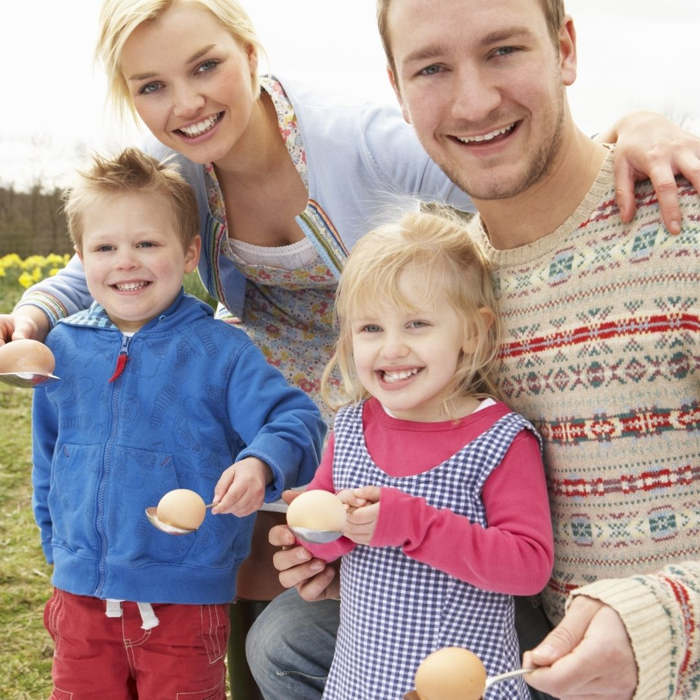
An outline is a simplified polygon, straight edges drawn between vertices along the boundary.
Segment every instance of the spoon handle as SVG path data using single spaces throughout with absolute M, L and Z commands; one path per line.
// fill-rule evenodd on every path
M 493 685 L 499 682 L 510 678 L 515 677 L 529 673 L 535 670 L 534 668 L 523 668 L 507 672 L 490 677 L 487 678 L 485 684 L 485 689 L 487 689 Z

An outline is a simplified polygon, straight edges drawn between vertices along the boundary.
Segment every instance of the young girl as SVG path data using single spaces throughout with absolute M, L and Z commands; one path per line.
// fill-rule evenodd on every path
M 538 438 L 529 422 L 492 397 L 499 326 L 488 268 L 459 222 L 435 214 L 412 213 L 365 236 L 353 249 L 338 286 L 336 309 L 340 332 L 336 352 L 323 378 L 338 367 L 348 401 L 336 415 L 334 433 L 310 487 L 335 491 L 350 508 L 342 539 L 328 545 L 305 545 L 326 561 L 341 556 L 341 616 L 335 655 L 323 697 L 400 699 L 411 688 L 416 667 L 427 654 L 443 646 L 466 646 L 481 657 L 490 675 L 519 667 L 519 655 L 511 595 L 535 594 L 545 586 L 552 568 L 553 546 L 546 487 Z M 490 698 L 529 698 L 525 683 L 520 678 L 496 685 Z

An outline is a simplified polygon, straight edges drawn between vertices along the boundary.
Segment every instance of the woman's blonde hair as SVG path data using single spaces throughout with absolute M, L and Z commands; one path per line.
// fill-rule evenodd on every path
M 473 353 L 462 353 L 454 379 L 454 386 L 445 403 L 446 415 L 454 417 L 451 405 L 454 400 L 466 396 L 498 396 L 494 375 L 496 370 L 501 331 L 489 267 L 481 251 L 469 236 L 464 220 L 447 210 L 440 210 L 436 214 L 423 211 L 405 214 L 398 222 L 384 225 L 363 236 L 353 249 L 342 272 L 335 299 L 335 318 L 339 333 L 335 351 L 322 376 L 322 395 L 332 408 L 366 398 L 368 394 L 358 379 L 353 361 L 351 319 L 360 310 L 371 309 L 386 303 L 410 310 L 410 303 L 401 292 L 400 277 L 405 269 L 417 267 L 426 283 L 425 287 L 436 300 L 445 299 L 463 320 L 465 337 L 476 341 Z M 341 401 L 336 400 L 337 391 L 332 376 L 338 370 L 341 381 Z M 494 313 L 479 311 L 484 308 Z
M 256 59 L 260 59 L 264 54 L 264 50 L 250 18 L 237 0 L 103 0 L 99 20 L 100 31 L 94 55 L 104 66 L 108 80 L 108 96 L 122 116 L 128 111 L 134 117 L 136 113 L 128 86 L 121 70 L 120 62 L 124 45 L 136 28 L 146 21 L 152 21 L 158 18 L 172 6 L 179 3 L 198 4 L 213 14 L 237 42 L 243 46 L 252 46 Z M 260 89 L 258 74 L 255 71 L 252 75 L 254 94 L 258 96 Z

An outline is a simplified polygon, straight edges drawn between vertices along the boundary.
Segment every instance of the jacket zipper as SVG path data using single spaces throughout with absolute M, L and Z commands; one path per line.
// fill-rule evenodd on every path
M 102 550 L 100 554 L 98 568 L 98 579 L 95 593 L 99 596 L 104 585 L 105 563 L 107 548 L 107 537 L 103 526 L 104 514 L 104 493 L 109 476 L 112 470 L 111 465 L 112 443 L 116 428 L 114 416 L 118 416 L 119 384 L 114 384 L 115 380 L 122 374 L 127 362 L 131 336 L 122 334 L 119 352 L 114 373 L 108 381 L 113 384 L 112 397 L 112 415 L 110 435 L 104 449 L 103 456 L 102 476 L 98 492 L 97 528 L 102 546 Z

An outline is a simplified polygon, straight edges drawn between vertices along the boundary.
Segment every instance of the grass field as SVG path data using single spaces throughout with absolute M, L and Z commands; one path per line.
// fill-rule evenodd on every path
M 0 552 L 0 684 L 0 697 L 4 700 L 41 700 L 49 697 L 51 690 L 52 641 L 43 626 L 43 607 L 51 592 L 51 571 L 44 559 L 39 542 L 39 533 L 33 519 L 31 504 L 31 391 L 0 383 Z M 9 313 L 24 289 L 10 274 L 0 275 L 0 313 Z M 189 276 L 186 286 L 189 291 L 203 296 L 204 292 L 195 276 Z

